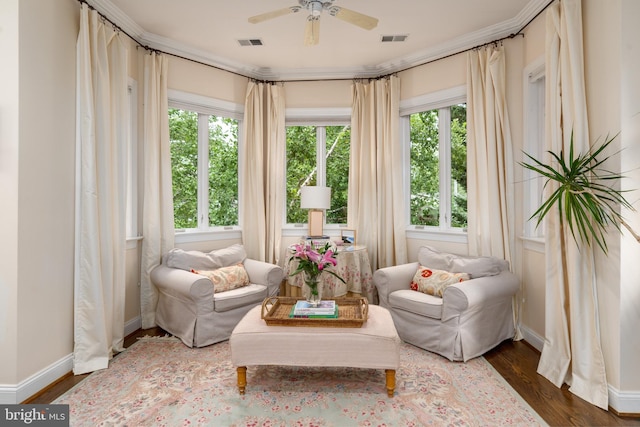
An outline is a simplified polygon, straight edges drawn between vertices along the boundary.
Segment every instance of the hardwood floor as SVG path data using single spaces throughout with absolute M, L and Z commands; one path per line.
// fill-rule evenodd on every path
M 536 372 L 539 356 L 539 352 L 523 341 L 516 342 L 506 341 L 483 356 L 550 426 L 640 426 L 640 417 L 632 417 L 618 416 L 611 411 L 605 411 L 587 403 L 569 392 L 566 385 L 559 389 Z M 76 376 L 69 374 L 51 386 L 24 402 L 24 403 L 45 404 L 49 403 L 84 379 L 87 375 Z M 166 334 L 159 327 L 147 330 L 140 330 L 132 334 L 125 339 L 125 347 L 132 345 L 139 337 L 147 335 L 161 336 Z
M 625 417 L 617 416 L 613 411 L 605 411 L 577 397 L 568 390 L 568 386 L 564 385 L 560 389 L 536 372 L 540 353 L 524 341 L 513 342 L 509 340 L 504 342 L 484 355 L 485 359 L 493 366 L 534 410 L 551 426 L 640 426 L 640 417 Z

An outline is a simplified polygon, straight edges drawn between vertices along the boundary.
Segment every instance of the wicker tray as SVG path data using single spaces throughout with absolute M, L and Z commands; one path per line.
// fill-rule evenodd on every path
M 261 316 L 269 326 L 275 326 L 325 327 L 356 328 L 362 327 L 363 323 L 366 322 L 368 314 L 368 303 L 366 298 L 336 298 L 335 300 L 338 307 L 338 318 L 290 318 L 289 315 L 295 303 L 304 298 L 284 297 L 268 297 L 263 301 Z

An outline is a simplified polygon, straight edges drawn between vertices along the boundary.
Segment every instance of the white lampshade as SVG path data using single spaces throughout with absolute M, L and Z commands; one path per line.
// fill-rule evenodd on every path
M 303 186 L 301 189 L 301 209 L 329 209 L 331 205 L 331 188 L 318 186 Z

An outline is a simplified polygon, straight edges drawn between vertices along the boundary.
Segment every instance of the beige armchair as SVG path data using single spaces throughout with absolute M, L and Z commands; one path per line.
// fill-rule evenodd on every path
M 242 245 L 233 245 L 228 248 L 209 252 L 189 251 L 174 249 L 164 256 L 162 264 L 152 270 L 151 280 L 158 290 L 158 302 L 156 312 L 156 323 L 166 331 L 179 338 L 189 347 L 202 347 L 228 339 L 235 326 L 250 309 L 262 303 L 265 298 L 277 295 L 284 275 L 282 268 L 276 265 L 246 258 L 246 253 Z M 191 272 L 195 270 L 201 273 L 235 265 L 241 263 L 248 276 L 248 284 L 234 289 L 217 292 L 213 281 L 204 275 Z
M 431 247 L 424 246 L 419 249 L 417 262 L 379 269 L 373 277 L 381 305 L 390 311 L 399 335 L 404 341 L 441 355 L 453 361 L 465 361 L 481 355 L 506 339 L 513 338 L 515 332 L 512 301 L 519 288 L 519 281 L 515 275 L 509 272 L 508 262 L 494 257 L 471 257 L 442 253 Z M 448 286 L 440 297 L 413 290 L 409 286 L 420 266 L 424 266 L 453 273 L 469 273 L 470 279 Z

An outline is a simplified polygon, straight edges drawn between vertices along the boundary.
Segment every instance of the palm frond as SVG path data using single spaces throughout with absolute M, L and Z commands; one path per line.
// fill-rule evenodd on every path
M 602 143 L 590 149 L 585 153 L 577 154 L 574 148 L 573 134 L 570 141 L 568 159 L 563 149 L 558 153 L 549 151 L 552 160 L 549 165 L 525 153 L 530 162 L 520 162 L 521 166 L 538 174 L 545 178 L 544 188 L 554 183 L 556 187 L 529 219 L 537 218 L 536 227 L 538 227 L 553 207 L 557 207 L 560 220 L 567 225 L 576 243 L 583 243 L 590 247 L 594 242 L 607 254 L 606 233 L 611 224 L 621 232 L 621 224 L 629 229 L 620 212 L 621 207 L 631 210 L 635 210 L 624 194 L 631 190 L 620 190 L 606 183 L 614 183 L 624 178 L 621 174 L 605 169 L 604 165 L 611 156 L 601 156 L 618 135 L 611 138 L 607 136 Z

